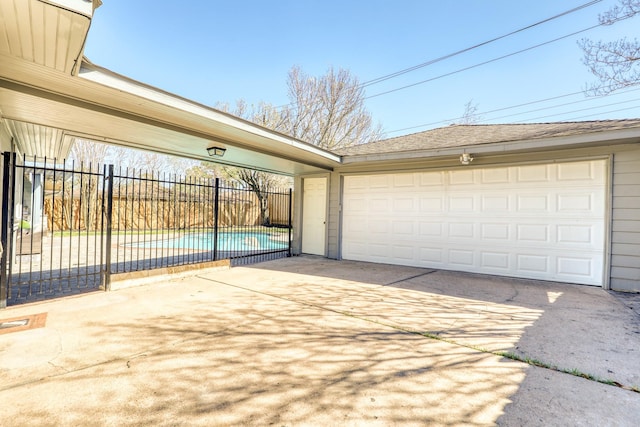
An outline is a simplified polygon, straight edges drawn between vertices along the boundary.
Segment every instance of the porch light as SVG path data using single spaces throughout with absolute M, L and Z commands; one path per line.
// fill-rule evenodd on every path
M 209 156 L 223 157 L 226 151 L 226 148 L 214 146 L 207 148 L 207 153 L 208 151 Z
M 472 155 L 468 153 L 464 152 L 460 157 L 459 159 L 462 165 L 469 165 L 473 160 L 474 159 Z

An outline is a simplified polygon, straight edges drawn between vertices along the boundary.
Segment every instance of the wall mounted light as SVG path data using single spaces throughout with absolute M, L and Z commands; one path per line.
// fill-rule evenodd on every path
M 214 146 L 207 148 L 207 153 L 208 151 L 209 156 L 223 157 L 226 151 L 226 148 Z
M 464 152 L 460 157 L 459 159 L 462 165 L 469 165 L 473 160 L 474 159 L 472 155 L 468 153 Z

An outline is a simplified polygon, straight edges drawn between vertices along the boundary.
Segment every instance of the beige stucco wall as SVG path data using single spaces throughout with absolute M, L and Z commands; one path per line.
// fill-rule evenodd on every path
M 611 197 L 609 203 L 610 226 L 608 231 L 610 235 L 607 254 L 610 273 L 606 285 L 615 290 L 640 292 L 640 143 L 610 146 L 535 152 L 529 152 L 525 154 L 491 155 L 478 156 L 474 162 L 473 167 L 488 167 L 519 163 L 580 160 L 592 158 L 611 158 Z M 461 167 L 457 158 L 433 160 L 419 160 L 346 165 L 329 174 L 327 237 L 327 257 L 340 260 L 341 212 L 342 176 L 350 174 L 363 174 L 426 170 L 441 170 Z M 294 249 L 299 253 L 301 218 L 300 213 L 302 196 L 297 201 L 295 208 L 296 216 Z M 300 191 L 301 181 L 299 177 L 296 181 L 296 190 Z

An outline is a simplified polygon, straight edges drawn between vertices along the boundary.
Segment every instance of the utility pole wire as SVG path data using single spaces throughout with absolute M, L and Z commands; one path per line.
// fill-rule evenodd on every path
M 442 61 L 459 55 L 492 43 L 511 36 L 559 18 L 596 4 L 603 0 L 595 0 L 553 16 L 505 34 L 494 38 L 437 58 L 425 62 L 396 72 L 370 80 L 361 84 L 361 87 L 367 87 L 416 70 Z
M 522 53 L 559 41 L 596 28 L 604 24 L 598 24 L 593 26 L 592 26 L 542 43 L 514 52 L 463 68 L 418 82 L 368 96 L 364 98 L 365 100 L 377 97 L 402 90 L 426 83 L 463 72 L 475 68 L 507 58 Z
M 361 89 L 393 78 L 410 72 L 442 61 L 448 59 L 489 44 L 543 24 L 594 5 L 603 0 L 594 0 L 553 16 L 510 32 L 492 39 L 452 53 L 405 69 L 370 80 L 359 85 Z M 277 106 L 276 109 L 281 110 L 297 104 L 293 102 L 288 104 Z M 374 94 L 372 97 L 379 96 Z
M 640 88 L 638 88 L 606 95 L 591 97 L 576 101 L 561 104 L 557 104 L 550 106 L 508 115 L 487 119 L 486 122 L 528 113 L 545 110 L 578 103 L 589 102 L 606 97 L 611 97 L 637 91 L 640 90 Z M 565 94 L 527 102 L 477 113 L 477 115 L 481 116 L 502 111 L 511 110 L 521 107 L 527 106 L 569 97 L 577 95 L 584 94 L 584 90 Z M 403 128 L 385 132 L 385 134 L 391 134 L 425 127 L 454 122 L 462 118 L 460 117 L 456 117 L 437 121 Z

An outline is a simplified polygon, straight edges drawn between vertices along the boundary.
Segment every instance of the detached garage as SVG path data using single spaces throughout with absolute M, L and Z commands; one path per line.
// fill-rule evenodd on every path
M 342 252 L 343 259 L 378 262 L 588 284 L 602 286 L 605 248 L 605 209 L 607 161 L 602 160 L 582 162 L 443 171 L 348 176 L 344 177 Z
M 315 184 L 324 177 L 327 183 L 327 219 L 324 252 L 313 252 L 333 258 L 433 268 L 598 286 L 610 289 L 640 292 L 640 119 L 586 122 L 506 125 L 455 125 L 354 147 L 342 151 L 341 165 L 331 173 L 298 178 L 297 184 L 304 194 L 306 178 Z M 304 243 L 305 227 L 298 237 Z

